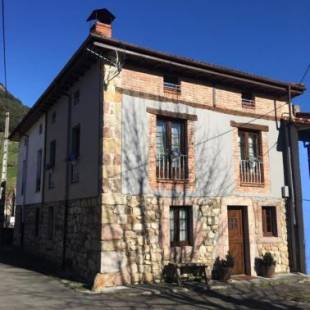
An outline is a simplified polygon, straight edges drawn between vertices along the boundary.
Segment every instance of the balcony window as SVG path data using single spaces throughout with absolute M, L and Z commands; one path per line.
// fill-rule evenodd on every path
M 255 98 L 253 94 L 251 93 L 242 93 L 242 107 L 245 108 L 255 108 Z
M 186 142 L 186 121 L 164 118 L 158 118 L 157 121 L 156 144 L 156 170 L 157 178 L 165 180 L 186 180 L 188 177 L 188 160 Z
M 179 78 L 174 76 L 164 76 L 164 91 L 165 93 L 169 93 L 180 94 L 181 92 L 181 86 Z
M 170 242 L 171 246 L 182 246 L 191 244 L 192 224 L 192 210 L 190 206 L 170 206 Z
M 246 185 L 260 185 L 264 184 L 263 163 L 262 153 L 261 138 L 261 133 L 258 131 L 254 131 L 239 129 L 239 134 L 240 156 L 240 180 L 241 184 Z

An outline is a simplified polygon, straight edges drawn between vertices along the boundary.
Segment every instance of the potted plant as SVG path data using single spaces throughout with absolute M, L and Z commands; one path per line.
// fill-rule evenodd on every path
M 220 281 L 227 282 L 231 277 L 232 272 L 234 265 L 234 258 L 229 251 L 224 259 L 219 259 L 218 262 L 218 278 Z
M 273 256 L 270 252 L 266 252 L 257 262 L 258 262 L 258 269 L 257 271 L 258 275 L 268 278 L 272 278 L 274 274 L 275 270 L 276 262 Z

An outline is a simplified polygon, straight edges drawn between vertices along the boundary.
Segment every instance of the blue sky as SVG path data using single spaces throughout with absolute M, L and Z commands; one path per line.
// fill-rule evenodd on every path
M 85 20 L 93 9 L 105 7 L 111 10 L 116 17 L 113 27 L 113 36 L 118 39 L 155 49 L 198 59 L 285 81 L 299 82 L 310 60 L 310 0 L 271 0 L 250 1 L 242 0 L 189 0 L 154 0 L 150 1 L 124 0 L 61 0 L 46 1 L 38 0 L 19 1 L 15 0 L 6 0 L 6 18 L 8 86 L 9 90 L 29 106 L 33 104 L 88 34 L 89 26 Z M 304 196 L 310 200 L 310 182 L 304 154 L 303 154 L 302 165 Z M 310 111 L 310 89 L 302 96 L 293 100 L 305 110 Z M 310 222 L 310 201 L 305 206 L 308 222 Z M 310 72 L 305 81 L 310 86 Z M 305 236 L 310 236 L 310 223 Z M 310 258 L 310 239 L 308 253 Z M 0 80 L 4 79 L 1 71 Z

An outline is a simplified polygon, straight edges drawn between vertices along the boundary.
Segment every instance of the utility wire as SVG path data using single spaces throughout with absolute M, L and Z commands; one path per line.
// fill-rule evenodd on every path
M 299 83 L 303 83 L 306 77 L 309 72 L 310 68 L 310 62 L 306 69 Z
M 2 35 L 3 51 L 3 55 L 4 73 L 4 80 L 5 92 L 7 92 L 7 71 L 6 54 L 6 47 L 5 30 L 5 15 L 4 0 L 1 0 L 2 12 Z
M 252 123 L 257 120 L 258 120 L 271 113 L 276 111 L 286 105 L 287 105 L 286 101 L 285 103 L 269 111 L 264 114 L 262 114 L 254 118 L 253 118 L 249 121 L 245 123 L 243 123 L 243 125 L 247 125 Z M 211 140 L 218 138 L 227 134 L 233 131 L 235 129 L 233 128 L 219 134 L 202 141 L 196 143 L 195 145 L 200 145 L 208 142 Z

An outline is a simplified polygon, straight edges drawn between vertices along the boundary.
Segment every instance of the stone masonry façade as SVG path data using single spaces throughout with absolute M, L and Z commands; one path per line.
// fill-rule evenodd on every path
M 239 170 L 235 170 L 236 189 L 240 192 L 239 196 L 227 197 L 191 197 L 191 192 L 195 186 L 195 162 L 189 170 L 192 174 L 186 192 L 182 198 L 177 198 L 172 195 L 160 195 L 154 190 L 160 188 L 169 192 L 173 189 L 182 190 L 182 184 L 158 184 L 154 175 L 153 165 L 155 116 L 149 113 L 149 129 L 150 140 L 148 181 L 155 194 L 145 195 L 124 195 L 121 188 L 122 124 L 121 108 L 122 104 L 122 93 L 139 96 L 151 95 L 164 97 L 168 100 L 181 100 L 202 105 L 212 106 L 212 91 L 210 87 L 191 84 L 182 81 L 182 94 L 177 99 L 175 94 L 168 94 L 163 92 L 162 83 L 162 77 L 145 73 L 123 69 L 120 75 L 108 84 L 104 94 L 103 173 L 103 177 L 101 246 L 101 269 L 95 280 L 94 288 L 119 285 L 126 283 L 152 282 L 161 279 L 163 267 L 170 261 L 181 262 L 203 262 L 209 266 L 209 274 L 217 256 L 223 257 L 229 249 L 227 226 L 227 206 L 232 205 L 238 205 L 247 206 L 248 214 L 251 274 L 255 275 L 254 265 L 255 257 L 262 255 L 265 251 L 271 251 L 274 255 L 277 262 L 276 272 L 289 272 L 287 241 L 285 202 L 281 199 L 268 198 L 269 188 L 269 160 L 268 153 L 264 160 L 266 182 L 263 188 L 242 188 L 237 181 L 239 177 Z M 169 209 L 171 205 L 191 205 L 193 212 L 193 244 L 189 246 L 171 248 L 169 236 Z M 272 205 L 277 207 L 277 223 L 279 233 L 277 237 L 267 238 L 262 236 L 262 229 L 261 208 L 265 205 Z M 241 95 L 236 93 L 223 90 L 216 90 L 217 96 L 217 104 L 226 108 L 229 101 L 229 108 L 243 113 L 241 106 Z M 257 97 L 257 108 L 248 113 L 253 114 L 266 113 L 267 118 L 274 118 L 274 101 Z M 267 136 L 263 134 L 263 150 L 268 152 L 268 145 Z M 251 197 L 242 197 L 242 192 L 251 192 Z M 190 132 L 189 143 L 194 139 L 194 132 Z M 234 139 L 237 139 L 237 129 L 233 128 Z M 235 146 L 233 156 L 239 157 Z M 265 193 L 268 197 L 260 197 L 260 193 Z
M 100 227 L 100 211 L 98 198 L 88 198 L 69 201 L 68 206 L 67 247 L 66 245 L 66 267 L 71 271 L 79 278 L 86 281 L 91 282 L 98 270 L 100 261 L 99 231 Z M 64 201 L 42 204 L 25 205 L 24 210 L 24 234 L 23 247 L 26 252 L 42 257 L 56 266 L 61 266 L 63 258 L 64 222 L 64 215 L 65 205 Z M 17 206 L 16 213 L 16 228 L 14 231 L 14 244 L 21 247 L 21 229 L 20 225 L 21 219 L 22 206 Z M 49 235 L 49 207 L 54 207 L 54 231 L 51 239 Z M 38 235 L 35 234 L 36 226 L 36 210 L 39 209 Z

